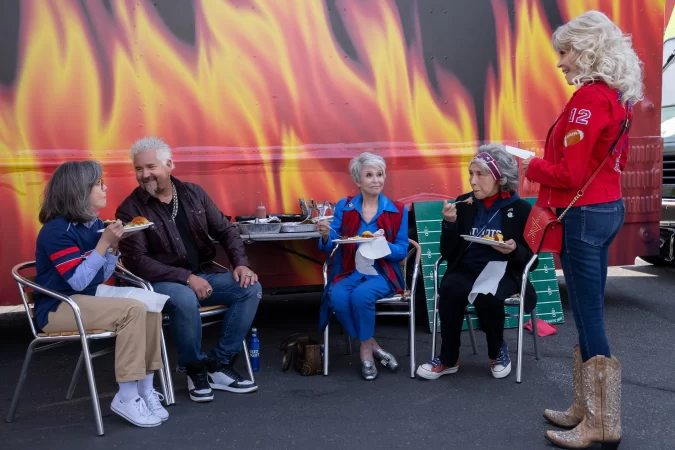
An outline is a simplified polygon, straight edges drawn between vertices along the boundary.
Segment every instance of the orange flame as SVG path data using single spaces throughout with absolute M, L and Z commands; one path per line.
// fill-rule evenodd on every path
M 0 88 L 0 158 L 1 188 L 10 191 L 3 215 L 19 226 L 17 239 L 1 241 L 0 268 L 31 256 L 38 225 L 36 218 L 41 190 L 55 165 L 67 160 L 94 158 L 103 162 L 110 183 L 108 217 L 135 185 L 127 153 L 132 141 L 146 135 L 161 135 L 176 149 L 177 176 L 202 183 L 215 201 L 228 214 L 249 214 L 260 201 L 273 213 L 295 211 L 297 197 L 335 200 L 356 190 L 345 167 L 347 158 L 370 148 L 388 158 L 387 196 L 407 199 L 423 192 L 450 197 L 468 189 L 464 166 L 479 136 L 472 97 L 455 77 L 444 68 L 433 65 L 437 86 L 431 85 L 424 60 L 419 17 L 411 18 L 412 28 L 404 33 L 395 0 L 364 2 L 337 0 L 333 11 L 320 1 L 292 2 L 242 0 L 194 2 L 194 39 L 187 43 L 172 34 L 151 2 L 115 1 L 108 12 L 102 2 L 22 2 L 17 77 L 14 85 Z M 498 64 L 490 69 L 485 93 L 486 137 L 491 140 L 541 141 L 571 92 L 555 67 L 556 57 L 549 44 L 551 31 L 540 0 L 515 0 L 515 24 L 511 26 L 505 0 L 492 0 L 497 28 Z M 648 57 L 662 23 L 663 0 L 627 2 L 612 0 L 558 1 L 565 21 L 592 7 L 608 11 L 626 30 L 641 30 L 633 38 L 645 61 L 646 85 L 657 86 L 659 58 Z M 658 135 L 658 121 L 643 113 L 636 119 L 636 129 L 648 136 Z M 338 33 L 331 22 L 337 17 L 345 30 Z M 660 97 L 651 101 L 658 108 Z

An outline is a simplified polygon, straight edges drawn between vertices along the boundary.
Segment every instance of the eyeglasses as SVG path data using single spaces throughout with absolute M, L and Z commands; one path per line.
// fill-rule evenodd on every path
M 96 182 L 94 186 L 96 186 L 102 188 L 105 184 L 103 179 L 102 178 L 100 179 Z

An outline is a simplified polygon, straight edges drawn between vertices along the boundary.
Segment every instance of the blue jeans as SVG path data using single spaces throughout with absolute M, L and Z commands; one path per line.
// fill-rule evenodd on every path
M 242 348 L 242 341 L 246 336 L 255 316 L 262 293 L 260 282 L 243 289 L 234 279 L 231 272 L 226 273 L 208 274 L 201 273 L 197 275 L 207 280 L 213 289 L 212 295 L 200 302 L 195 293 L 189 286 L 172 282 L 157 282 L 152 285 L 156 292 L 170 296 L 163 311 L 169 315 L 171 332 L 177 344 L 179 353 L 179 366 L 197 362 L 207 357 L 201 350 L 202 330 L 202 321 L 198 309 L 205 306 L 224 305 L 229 307 L 225 314 L 217 344 L 211 351 L 211 357 L 229 365 Z
M 374 336 L 375 316 L 375 302 L 380 299 L 393 296 L 395 292 L 386 278 L 381 275 L 365 275 L 355 272 L 330 287 L 329 295 L 330 307 L 335 313 L 337 318 L 351 338 L 357 337 L 361 341 L 365 341 Z
M 571 208 L 563 220 L 563 246 L 560 256 L 568 293 L 568 300 L 573 314 L 579 337 L 579 343 L 583 361 L 598 355 L 611 356 L 604 323 L 604 296 L 608 265 L 609 248 L 624 222 L 625 210 L 623 199 L 612 202 Z M 563 210 L 558 210 L 559 215 Z

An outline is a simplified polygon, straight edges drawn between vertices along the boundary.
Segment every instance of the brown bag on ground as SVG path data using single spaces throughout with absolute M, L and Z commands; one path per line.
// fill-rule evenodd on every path
M 294 334 L 285 339 L 280 346 L 280 350 L 284 351 L 282 363 L 282 371 L 286 372 L 292 364 L 299 373 L 304 376 L 317 375 L 323 374 L 323 364 L 321 352 L 321 344 L 308 336 L 301 336 L 298 334 Z

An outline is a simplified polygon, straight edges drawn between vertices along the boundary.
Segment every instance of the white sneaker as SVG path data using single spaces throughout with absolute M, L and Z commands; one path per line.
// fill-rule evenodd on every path
M 237 393 L 247 393 L 256 391 L 258 389 L 258 385 L 252 380 L 245 379 L 231 366 L 225 366 L 217 362 L 210 362 L 208 370 L 208 380 L 209 384 L 212 389 L 221 390 Z
M 127 402 L 122 402 L 118 393 L 114 398 L 111 405 L 111 410 L 118 415 L 135 425 L 141 427 L 154 427 L 159 425 L 163 422 L 160 418 L 152 414 L 141 397 L 139 396 Z
M 499 353 L 496 359 L 491 361 L 491 370 L 493 377 L 499 379 L 504 378 L 510 374 L 511 370 L 511 362 L 509 357 L 507 344 L 503 343 Z
M 459 366 L 458 361 L 454 367 L 447 366 L 441 362 L 440 358 L 437 357 L 429 362 L 421 365 L 417 368 L 416 374 L 421 377 L 430 380 L 434 380 L 439 378 L 442 376 L 457 373 Z
M 164 400 L 164 396 L 155 390 L 154 389 L 146 395 L 141 397 L 145 403 L 148 409 L 151 413 L 159 418 L 163 421 L 166 421 L 169 417 L 169 413 L 163 406 L 161 402 Z

